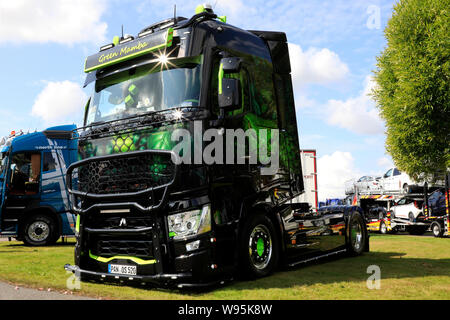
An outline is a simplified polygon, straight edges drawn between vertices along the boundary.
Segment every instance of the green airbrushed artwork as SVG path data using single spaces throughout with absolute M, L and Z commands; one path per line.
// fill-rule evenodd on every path
M 132 132 L 123 133 L 108 137 L 96 139 L 91 139 L 87 141 L 80 140 L 79 147 L 79 160 L 92 157 L 122 153 L 143 150 L 172 150 L 176 143 L 176 142 L 171 141 L 171 135 L 173 131 L 179 128 L 184 128 L 184 125 L 180 123 L 161 127 L 155 130 L 145 129 Z
M 114 153 L 133 151 L 137 150 L 136 149 L 136 145 L 139 141 L 139 136 L 135 135 L 131 136 L 127 135 L 121 135 L 123 136 L 118 136 L 113 138 L 112 145 L 114 146 L 112 146 Z
M 240 109 L 229 112 L 228 116 L 236 118 L 233 122 L 232 127 L 241 127 L 245 131 L 249 129 L 253 129 L 257 132 L 256 136 L 249 136 L 249 145 L 254 148 L 259 148 L 260 134 L 258 129 L 267 129 L 267 137 L 262 136 L 261 142 L 267 146 L 267 152 L 259 155 L 261 161 L 267 163 L 271 154 L 271 129 L 278 129 L 279 115 L 280 114 L 294 108 L 290 106 L 280 111 L 277 110 L 277 96 L 275 92 L 273 78 L 273 67 L 271 62 L 265 59 L 255 56 L 234 52 L 230 53 L 240 57 L 244 60 L 243 67 L 239 73 L 223 75 L 225 77 L 239 79 L 241 83 L 242 105 Z M 287 121 L 283 131 L 279 131 L 279 161 L 282 168 L 300 172 L 298 142 L 295 120 L 295 114 L 282 114 Z M 284 102 L 293 101 L 291 96 L 283 96 L 289 94 L 290 90 L 284 90 L 282 98 Z M 250 150 L 253 154 L 258 150 Z M 236 119 L 240 118 L 240 123 Z

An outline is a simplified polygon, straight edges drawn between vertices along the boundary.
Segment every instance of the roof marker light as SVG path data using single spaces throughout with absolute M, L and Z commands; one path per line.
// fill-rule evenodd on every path
M 100 51 L 102 51 L 110 49 L 114 47 L 114 44 L 112 43 L 110 44 L 105 45 L 101 47 L 100 46 Z
M 124 39 L 120 40 L 119 43 L 120 44 L 121 44 L 134 40 L 134 37 L 130 35 L 125 35 Z
M 138 34 L 138 37 L 143 37 L 148 35 L 152 33 L 153 33 L 153 29 L 151 29 L 146 31 L 145 31 Z

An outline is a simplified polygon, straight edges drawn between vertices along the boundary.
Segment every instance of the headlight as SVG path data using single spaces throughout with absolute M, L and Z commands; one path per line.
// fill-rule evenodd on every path
M 169 215 L 167 218 L 168 222 L 169 236 L 174 239 L 178 239 L 193 235 L 200 234 L 207 232 L 211 230 L 211 216 L 210 207 L 211 206 L 207 205 L 200 209 Z

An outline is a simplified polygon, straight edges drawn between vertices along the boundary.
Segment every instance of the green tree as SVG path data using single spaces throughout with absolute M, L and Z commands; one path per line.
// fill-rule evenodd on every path
M 450 168 L 450 30 L 450 21 L 449 16 L 450 0 L 401 0 L 394 5 L 393 15 L 384 31 L 388 45 L 377 59 L 377 68 L 374 72 L 377 86 L 372 93 L 386 125 L 386 149 L 399 169 L 416 178 L 422 173 L 430 174 Z

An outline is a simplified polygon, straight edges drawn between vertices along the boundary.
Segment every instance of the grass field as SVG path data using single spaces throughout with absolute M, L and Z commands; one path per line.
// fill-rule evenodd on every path
M 200 293 L 152 289 L 147 289 L 92 283 L 81 283 L 81 290 L 76 290 L 75 294 L 108 299 L 270 299 L 434 299 L 450 299 L 450 239 L 425 236 L 393 235 L 384 235 L 372 234 L 370 239 L 371 251 L 359 257 L 334 259 L 325 262 L 306 265 L 287 271 L 278 271 L 272 276 L 254 281 L 237 281 L 211 291 Z M 59 243 L 51 247 L 26 247 L 20 242 L 0 241 L 0 280 L 27 287 L 67 291 L 66 282 L 70 275 L 62 268 L 65 263 L 73 263 L 73 248 L 74 240 L 69 240 L 68 244 Z M 371 265 L 378 265 L 381 270 L 381 288 L 377 290 L 367 288 L 366 282 L 369 275 L 366 268 Z

